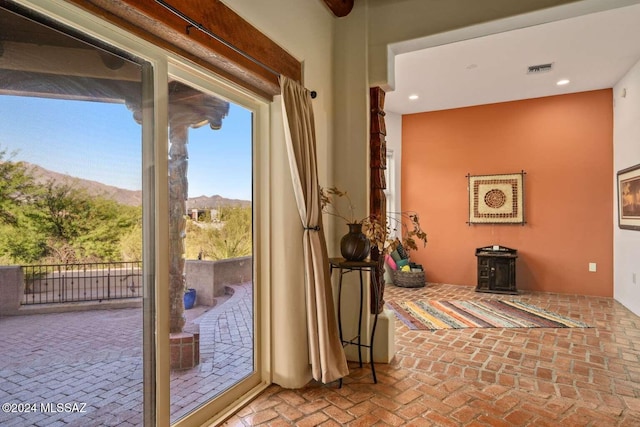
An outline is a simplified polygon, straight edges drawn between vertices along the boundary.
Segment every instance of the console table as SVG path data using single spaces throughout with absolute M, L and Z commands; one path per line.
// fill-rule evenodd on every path
M 374 320 L 371 332 L 369 344 L 362 344 L 361 338 L 362 334 L 363 291 L 363 272 L 370 271 L 372 279 L 376 284 L 378 279 L 376 273 L 378 263 L 374 261 L 348 261 L 343 258 L 329 258 L 331 276 L 333 276 L 333 270 L 337 268 L 339 272 L 338 293 L 338 322 L 340 338 L 343 346 L 354 345 L 358 347 L 359 363 L 360 367 L 363 367 L 361 348 L 369 348 L 371 369 L 374 383 L 377 383 L 377 380 L 373 358 L 373 350 L 374 340 L 378 318 L 378 312 L 374 316 Z M 344 339 L 343 335 L 341 319 L 341 303 L 342 281 L 343 275 L 356 270 L 359 274 L 360 293 L 358 331 L 356 336 L 349 339 Z M 372 297 L 375 303 L 373 306 L 378 308 L 379 298 L 377 290 L 377 286 L 372 286 Z M 342 386 L 342 379 L 340 379 L 340 386 Z

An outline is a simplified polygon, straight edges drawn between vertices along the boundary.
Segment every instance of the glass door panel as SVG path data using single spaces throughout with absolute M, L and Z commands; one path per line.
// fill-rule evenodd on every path
M 215 400 L 256 374 L 253 258 L 252 147 L 253 143 L 252 112 L 237 104 L 174 79 L 169 82 L 169 156 L 170 254 L 169 274 L 171 377 L 171 421 L 175 422 Z
M 0 317 L 0 402 L 7 405 L 0 414 L 0 425 L 141 425 L 143 421 L 143 319 L 142 213 L 142 61 L 90 41 L 81 41 L 74 30 L 45 26 L 0 7 L 0 242 L 0 271 L 13 271 L 17 274 L 0 278 L 2 308 L 10 307 L 12 316 Z M 3 292 L 10 287 L 17 292 Z

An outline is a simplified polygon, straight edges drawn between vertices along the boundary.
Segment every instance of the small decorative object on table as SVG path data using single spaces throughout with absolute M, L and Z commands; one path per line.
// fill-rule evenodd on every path
M 361 261 L 368 257 L 370 252 L 370 243 L 368 238 L 362 231 L 362 223 L 348 223 L 349 232 L 343 236 L 340 242 L 340 248 L 342 256 L 347 260 L 352 261 Z
M 346 191 L 342 191 L 335 187 L 321 189 L 321 200 L 323 212 L 342 219 L 346 222 L 351 232 L 343 237 L 341 243 L 341 253 L 344 258 L 351 261 L 362 261 L 369 255 L 370 247 L 376 247 L 379 253 L 389 261 L 391 255 L 397 258 L 397 263 L 388 264 L 392 270 L 401 270 L 403 277 L 415 277 L 414 282 L 422 279 L 422 286 L 424 286 L 424 272 L 421 266 L 411 263 L 409 259 L 409 250 L 418 250 L 417 241 L 423 242 L 423 247 L 427 242 L 427 236 L 421 227 L 418 213 L 411 212 L 387 213 L 386 223 L 376 216 L 368 216 L 359 219 L 355 217 L 353 204 Z M 338 208 L 334 197 L 343 198 L 348 202 L 349 215 L 343 215 Z M 359 228 L 370 245 L 363 243 L 362 236 L 356 237 L 351 235 L 353 230 Z M 347 246 L 342 243 L 351 239 L 355 240 Z M 400 233 L 401 237 L 397 237 L 399 224 L 401 229 Z
M 340 242 L 340 249 L 342 257 L 348 261 L 361 261 L 369 257 L 371 245 L 370 240 L 363 232 L 363 227 L 366 219 L 359 219 L 355 217 L 355 208 L 349 196 L 346 191 L 342 191 L 334 187 L 326 189 L 321 189 L 321 203 L 323 212 L 339 218 L 345 221 L 349 229 L 348 233 L 343 236 Z M 343 214 L 334 203 L 333 196 L 340 197 L 344 197 L 348 203 L 348 214 Z

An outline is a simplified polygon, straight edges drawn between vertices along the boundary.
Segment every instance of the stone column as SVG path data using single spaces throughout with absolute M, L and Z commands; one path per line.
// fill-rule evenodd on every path
M 188 126 L 183 124 L 177 125 L 173 123 L 170 127 L 169 172 L 170 242 L 169 288 L 170 310 L 170 333 L 181 332 L 185 322 L 183 296 L 185 287 L 184 260 L 185 247 L 184 243 L 186 223 L 185 217 L 186 213 L 186 203 L 188 196 L 188 182 L 187 178 L 188 156 L 186 144 L 188 143 Z
M 178 82 L 174 81 L 169 83 L 169 124 L 170 132 L 169 165 L 170 249 L 169 284 L 170 314 L 170 333 L 182 333 L 185 322 L 183 295 L 187 285 L 185 279 L 185 247 L 184 240 L 186 236 L 186 204 L 188 197 L 188 181 L 187 177 L 188 161 L 187 145 L 189 128 L 207 125 L 213 130 L 221 129 L 223 118 L 229 113 L 229 103 Z

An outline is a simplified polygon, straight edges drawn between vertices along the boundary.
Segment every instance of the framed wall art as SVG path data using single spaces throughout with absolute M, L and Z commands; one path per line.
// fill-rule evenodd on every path
M 619 228 L 624 229 L 640 230 L 640 164 L 621 170 L 617 173 L 618 211 Z
M 525 224 L 524 203 L 524 183 L 525 171 L 518 172 L 520 173 L 488 175 L 467 175 L 468 181 L 469 205 L 469 219 L 468 224 Z

